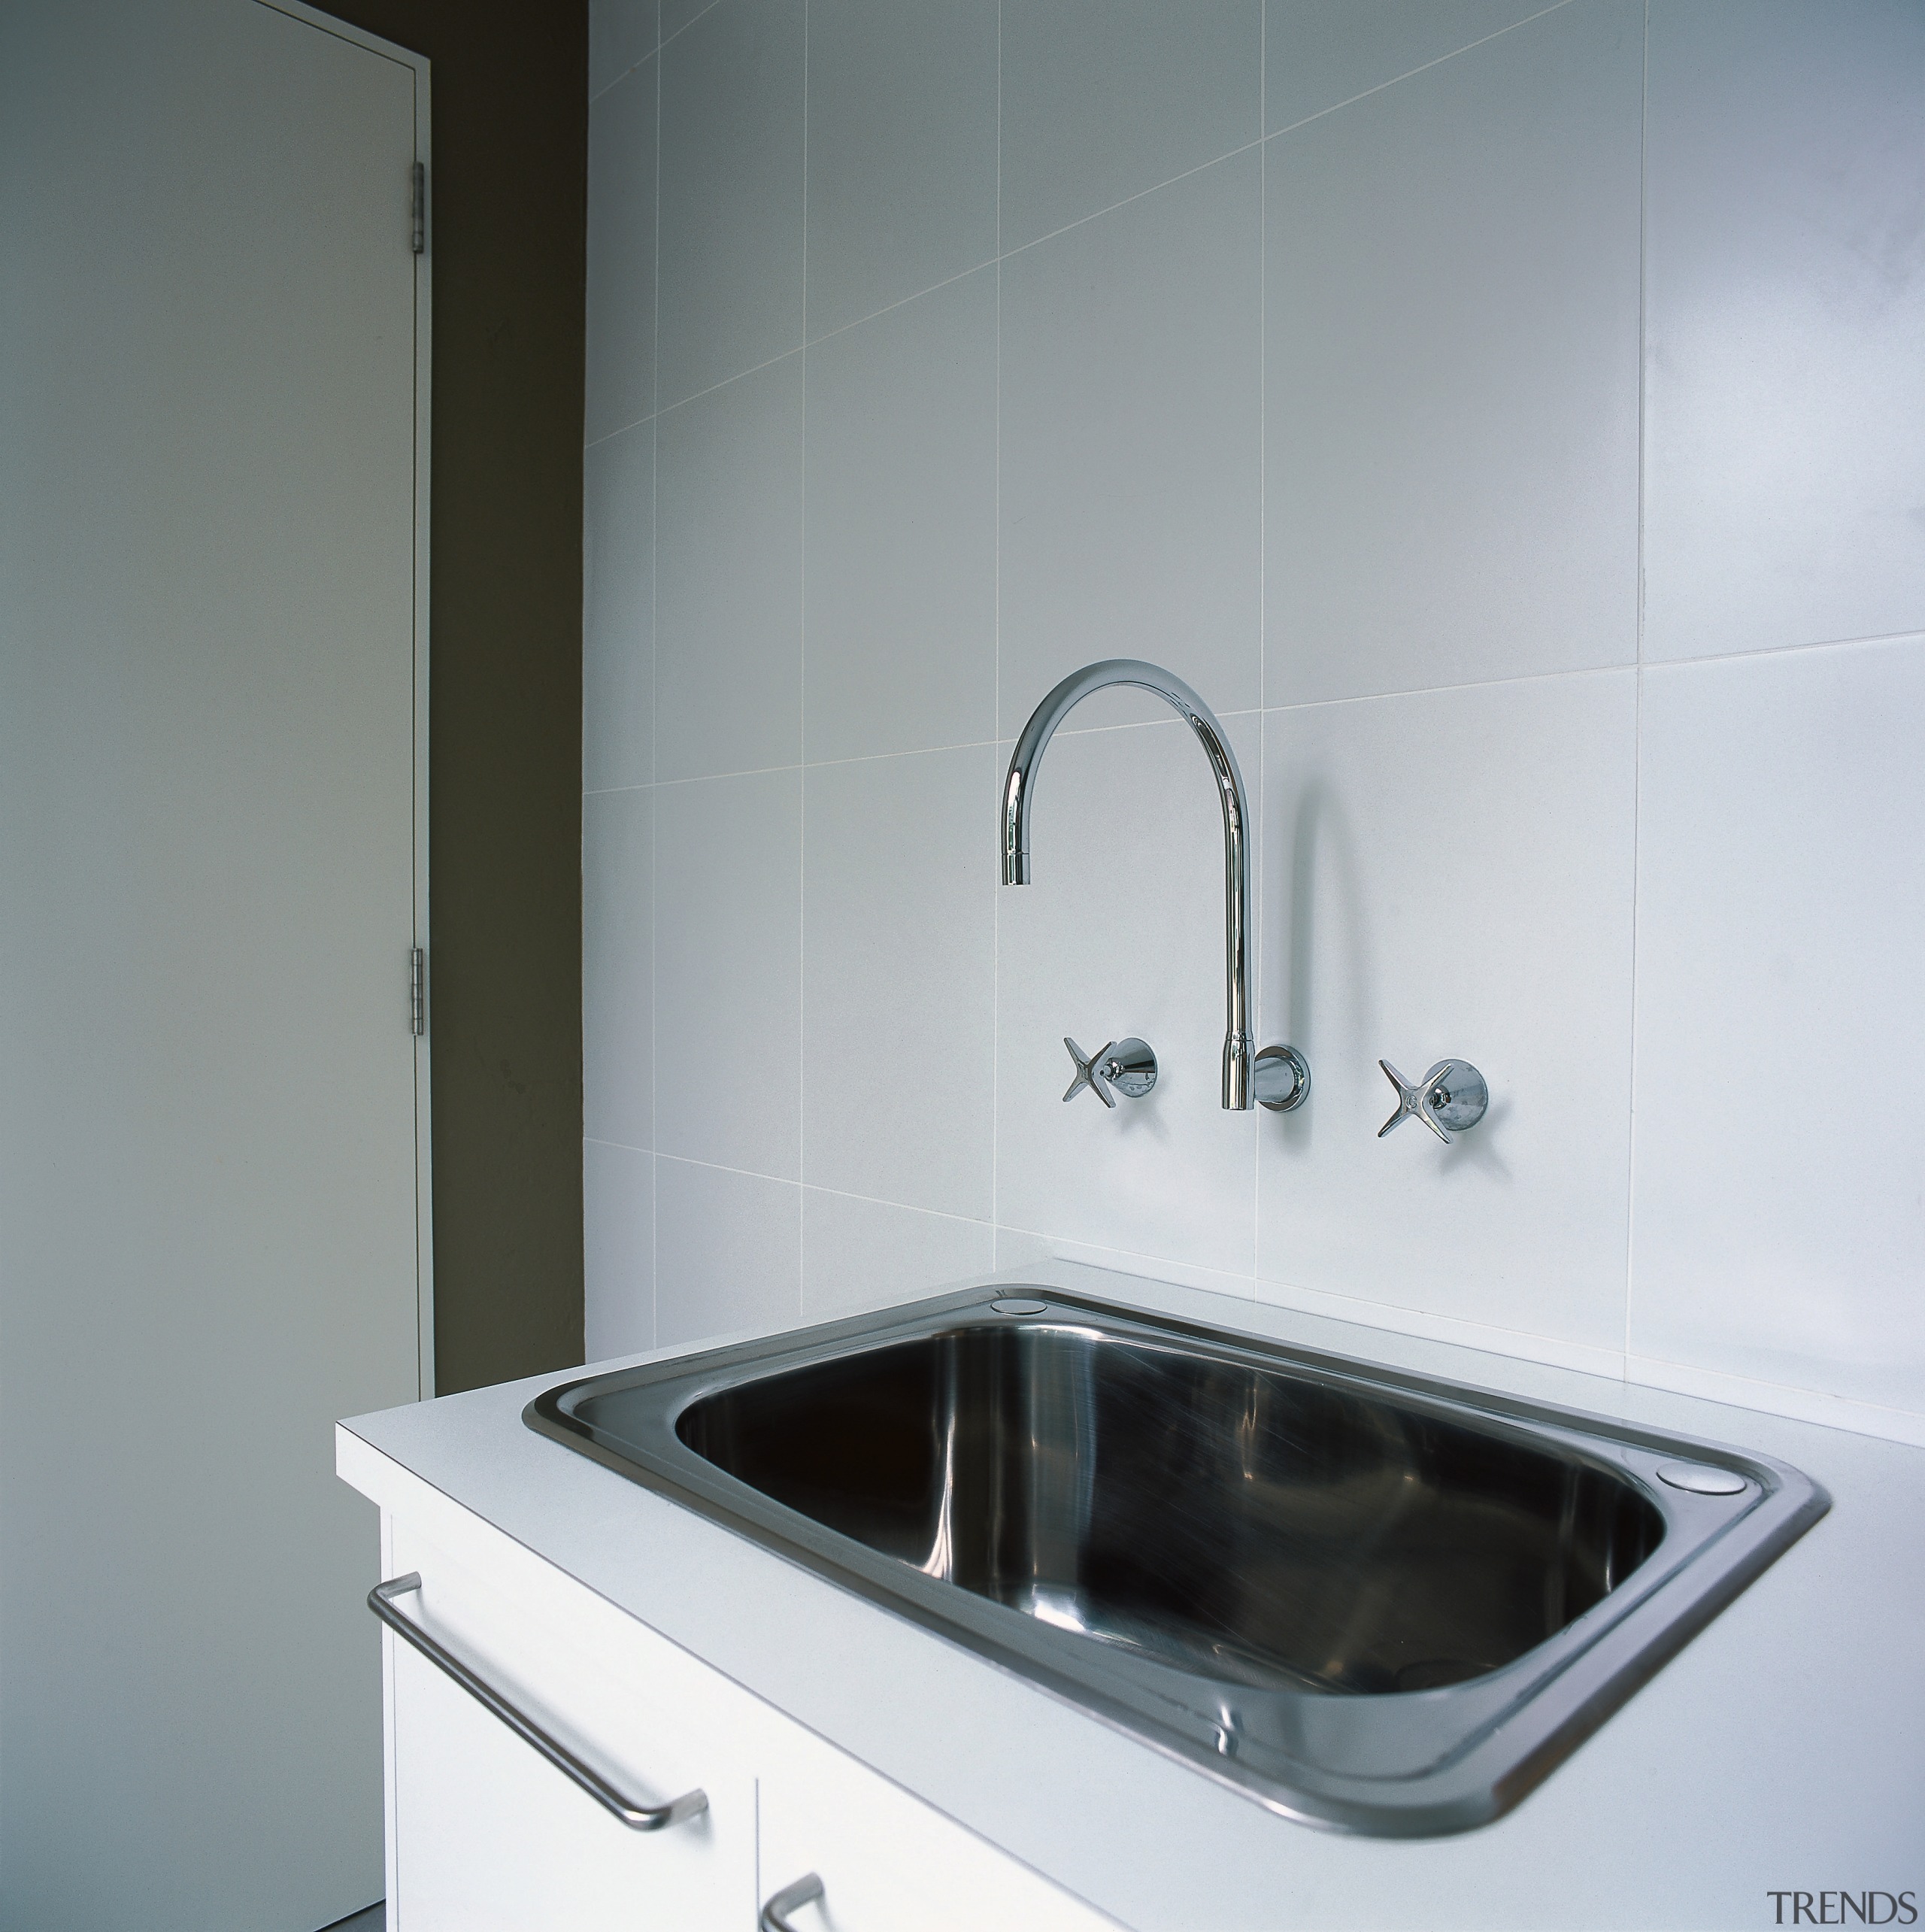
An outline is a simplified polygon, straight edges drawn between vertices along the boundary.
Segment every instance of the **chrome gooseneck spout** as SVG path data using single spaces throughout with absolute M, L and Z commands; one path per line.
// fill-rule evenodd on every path
M 1009 766 L 1002 801 L 1002 881 L 1006 885 L 1025 885 L 1030 882 L 1029 820 L 1037 772 L 1050 739 L 1067 712 L 1090 693 L 1114 685 L 1132 685 L 1151 691 L 1169 703 L 1190 726 L 1208 758 L 1222 811 L 1224 839 L 1226 1035 L 1222 1063 L 1222 1107 L 1244 1110 L 1254 1105 L 1254 1047 L 1248 1021 L 1250 869 L 1246 796 L 1236 760 L 1214 713 L 1186 683 L 1160 667 L 1139 660 L 1114 660 L 1090 664 L 1063 680 L 1038 705 L 1019 739 Z

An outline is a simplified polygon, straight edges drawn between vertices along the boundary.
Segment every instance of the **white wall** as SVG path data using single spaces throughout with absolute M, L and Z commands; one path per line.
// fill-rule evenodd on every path
M 584 832 L 589 1355 L 690 1340 L 756 1319 L 822 1316 L 1049 1251 L 1925 1441 L 1925 13 L 1909 1 L 1575 0 L 720 0 L 599 5 L 592 79 Z M 1224 714 L 1258 815 L 1260 1035 L 1306 1051 L 1316 1084 L 1297 1116 L 1220 1112 L 1220 833 L 1205 766 L 1184 729 L 1114 693 L 1083 707 L 1044 768 L 1028 890 L 996 885 L 995 805 L 1011 738 L 1058 676 L 1111 654 L 1169 664 Z M 1414 1073 L 1446 1054 L 1474 1059 L 1493 1088 L 1487 1121 L 1449 1149 L 1413 1127 L 1380 1142 L 1384 1056 Z M 1163 1075 L 1144 1103 L 1063 1107 L 1064 1035 L 1150 1039 Z

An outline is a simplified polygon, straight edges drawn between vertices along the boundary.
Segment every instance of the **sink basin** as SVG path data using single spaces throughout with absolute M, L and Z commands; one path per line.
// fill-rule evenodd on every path
M 529 1405 L 529 1425 L 1026 1677 L 1295 1818 L 1381 1836 L 1437 1835 L 1486 1823 L 1515 1803 L 1823 1512 L 1828 1499 L 1807 1477 L 1771 1459 L 1041 1289 L 974 1292 L 558 1387 Z

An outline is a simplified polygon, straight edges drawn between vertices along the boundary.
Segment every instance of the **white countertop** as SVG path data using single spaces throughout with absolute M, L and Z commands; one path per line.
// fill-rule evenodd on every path
M 560 1372 L 353 1419 L 338 1431 L 338 1467 L 356 1489 L 391 1507 L 406 1486 L 397 1464 L 838 1745 L 1141 1932 L 1232 1932 L 1239 1927 L 1701 1928 L 1773 1926 L 1772 1890 L 1925 1891 L 1925 1449 L 1071 1263 L 1050 1261 L 984 1279 L 1048 1284 L 1765 1452 L 1801 1468 L 1831 1492 L 1831 1511 L 1505 1818 L 1454 1839 L 1399 1842 L 1338 1835 L 1293 1824 L 1025 1682 L 526 1428 L 520 1413 L 533 1394 L 586 1371 Z

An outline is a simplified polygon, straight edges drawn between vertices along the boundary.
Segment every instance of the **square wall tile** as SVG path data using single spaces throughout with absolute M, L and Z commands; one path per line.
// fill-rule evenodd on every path
M 1642 8 L 1637 0 L 1566 7 L 1268 144 L 1268 556 L 1264 702 L 1271 705 L 1635 662 L 1637 644 L 1639 180 Z
M 590 112 L 585 334 L 584 435 L 592 441 L 647 417 L 654 408 L 656 294 L 656 84 L 654 68 L 638 68 L 596 100 Z
M 996 215 L 999 8 L 995 0 L 929 0 L 909 8 L 896 0 L 812 0 L 808 9 L 808 329 L 812 339 L 993 259 L 996 253 Z
M 802 338 L 805 9 L 791 0 L 720 0 L 662 47 L 658 367 L 662 404 L 679 402 L 799 346 Z
M 590 1363 L 654 1347 L 654 1161 L 650 1153 L 589 1139 L 584 1145 L 584 1359 Z
M 998 889 L 996 1221 L 1029 1232 L 1247 1275 L 1252 1273 L 1257 1126 L 1254 1115 L 1220 1109 L 1220 1076 L 1224 1032 L 1223 824 L 1211 770 L 1192 732 L 1174 721 L 1060 735 L 1050 746 L 1035 793 L 1031 885 Z M 1160 1077 L 1151 1093 L 1107 1109 L 1089 1092 L 1063 1102 L 1074 1069 L 1063 1045 L 1066 1034 L 1091 1052 L 1113 1040 L 1141 1036 L 1157 1053 Z M 1226 723 L 1254 806 L 1260 741 L 1254 719 Z
M 640 1148 L 652 1147 L 654 990 L 651 925 L 653 898 L 653 793 L 642 790 L 589 793 L 583 800 L 583 1100 L 584 1130 L 589 1138 Z
M 1261 0 L 1187 0 L 1178 8 L 1160 0 L 1030 0 L 1002 11 L 1002 247 L 1017 247 L 1244 147 L 1260 135 Z
M 1925 9 L 1872 0 L 1839 0 L 1820 8 L 1787 0 L 1686 5 L 1663 0 L 1651 8 L 1648 208 L 1645 656 L 1664 660 L 1925 629 L 1925 273 L 1920 271 L 1920 208 L 1925 192 Z
M 1301 1111 L 1261 1117 L 1257 1271 L 1262 1279 L 1597 1348 L 1622 1351 L 1626 1266 L 1637 674 L 1628 670 L 1301 708 L 1266 714 L 1263 795 L 1263 1044 L 1287 1039 L 1308 1058 L 1314 1086 Z M 1380 1057 L 1413 1079 L 1452 1056 L 1472 1062 L 1490 1088 L 1486 1118 L 1446 1147 L 1418 1121 L 1377 1139 L 1395 1103 Z
M 1545 0 L 1267 0 L 1265 56 L 1266 130 L 1272 132 L 1356 99 L 1545 10 Z
M 1094 659 L 1140 657 L 1177 672 L 1220 714 L 1258 705 L 1261 547 L 1260 156 L 1238 156 L 1021 253 L 1002 265 L 1000 730 L 1013 739 L 1035 705 L 1063 676 Z M 1168 715 L 1158 699 L 1108 693 L 1078 708 L 1075 727 Z
M 813 1184 L 987 1221 L 991 1214 L 994 1085 L 996 749 L 986 746 L 809 767 L 805 779 L 803 1178 Z
M 592 0 L 590 7 L 589 89 L 592 99 L 653 52 L 658 41 L 659 0 Z
M 996 285 L 993 268 L 966 277 L 814 345 L 807 356 L 805 752 L 812 761 L 990 740 L 996 734 Z
M 584 463 L 583 786 L 587 791 L 649 784 L 653 779 L 653 587 L 654 429 L 644 423 L 587 447 Z
M 656 1160 L 656 1346 L 693 1345 L 738 1330 L 795 1324 L 800 1320 L 801 1188 L 793 1184 L 665 1157 Z
M 657 423 L 656 772 L 662 781 L 795 764 L 800 758 L 802 617 L 802 365 L 799 356 L 750 375 L 665 414 Z
M 657 790 L 656 965 L 659 1023 L 656 1048 L 656 1148 L 663 1152 L 792 1180 L 799 1178 L 801 774 L 793 770 L 665 786 Z
M 813 1322 L 911 1301 L 992 1270 L 993 1229 L 987 1224 L 805 1187 L 802 1190 L 802 1310 L 805 1320 Z
M 1630 1339 L 1634 1354 L 1916 1412 L 1925 1410 L 1925 1124 L 1915 1097 L 1925 1086 L 1925 640 L 1757 657 L 1648 671 L 1642 709 L 1633 1238 Z

